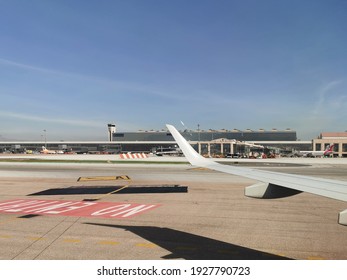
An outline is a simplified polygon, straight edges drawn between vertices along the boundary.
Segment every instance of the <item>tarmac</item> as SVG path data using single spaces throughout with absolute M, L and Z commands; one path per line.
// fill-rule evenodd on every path
M 334 200 L 306 193 L 286 198 L 267 200 L 244 197 L 244 188 L 257 182 L 250 179 L 193 167 L 186 163 L 184 158 L 162 157 L 137 160 L 124 160 L 124 164 L 114 155 L 50 155 L 14 156 L 0 156 L 0 260 L 116 260 L 205 259 L 250 260 L 284 259 L 317 260 L 347 260 L 347 227 L 337 224 L 337 214 L 347 208 L 346 202 Z M 347 181 L 347 159 L 283 159 L 261 160 L 220 160 L 224 163 L 282 172 L 306 175 Z M 44 211 L 36 213 L 15 210 L 2 212 L 2 202 L 21 201 L 76 203 L 63 211 Z M 117 189 L 130 186 L 151 186 L 159 189 L 163 186 L 186 187 L 186 192 L 139 192 L 123 193 Z M 107 207 L 93 212 L 87 212 L 87 201 L 94 201 L 94 206 Z M 132 207 L 126 214 L 114 211 L 125 205 Z M 68 210 L 78 207 L 86 206 L 70 215 Z M 70 191 L 81 190 L 75 194 Z M 13 158 L 17 161 L 6 161 Z

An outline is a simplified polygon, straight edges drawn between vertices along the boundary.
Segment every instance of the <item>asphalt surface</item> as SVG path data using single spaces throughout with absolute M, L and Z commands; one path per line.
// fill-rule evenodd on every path
M 244 197 L 244 188 L 257 182 L 249 179 L 202 169 L 194 169 L 187 164 L 121 164 L 0 162 L 0 201 L 27 199 L 78 201 L 93 199 L 98 202 L 154 204 L 159 206 L 129 218 L 113 218 L 53 215 L 23 215 L 23 213 L 0 213 L 0 259 L 63 259 L 123 259 L 127 260 L 178 259 L 347 259 L 347 227 L 339 225 L 337 221 L 338 213 L 347 208 L 347 203 L 305 193 L 287 198 L 271 200 L 261 200 Z M 346 160 L 335 161 L 321 160 L 307 162 L 298 160 L 278 160 L 258 162 L 240 161 L 235 164 L 269 170 L 343 180 L 347 181 L 347 167 Z M 188 186 L 188 193 L 125 193 L 101 194 L 93 191 L 101 188 L 131 185 L 150 186 L 168 185 Z M 86 193 L 72 194 L 68 192 L 49 192 L 45 195 L 37 195 L 44 191 L 55 189 L 67 190 L 72 188 L 77 188 L 90 191 Z M 104 180 L 98 176 L 119 176 L 127 174 L 132 180 Z M 76 181 L 80 177 L 99 177 L 89 181 Z

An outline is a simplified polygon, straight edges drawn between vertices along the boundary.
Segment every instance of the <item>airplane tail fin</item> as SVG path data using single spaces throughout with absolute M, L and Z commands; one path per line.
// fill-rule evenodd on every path
M 333 151 L 334 144 L 329 145 L 327 146 L 325 151 L 324 154 L 324 155 L 328 155 L 332 153 Z
M 211 161 L 203 157 L 194 150 L 194 149 L 184 138 L 177 130 L 174 126 L 168 124 L 166 125 L 172 135 L 180 148 L 187 159 L 192 165 L 197 166 L 205 166 L 212 163 L 211 162 Z

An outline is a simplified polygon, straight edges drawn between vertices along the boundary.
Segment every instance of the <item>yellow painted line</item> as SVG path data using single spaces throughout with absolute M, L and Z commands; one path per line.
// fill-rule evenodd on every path
M 152 243 L 139 243 L 135 245 L 139 247 L 150 248 L 155 248 L 158 246 Z
M 276 255 L 280 257 L 289 258 L 286 254 L 282 253 L 278 253 L 274 252 L 270 254 Z
M 326 260 L 324 258 L 317 256 L 310 256 L 306 259 L 309 260 Z
M 117 180 L 130 180 L 130 177 L 127 175 L 120 175 L 116 176 L 99 176 L 83 177 L 79 177 L 77 181 L 100 181 Z
M 98 242 L 98 244 L 103 245 L 118 245 L 121 243 L 114 241 L 110 241 L 104 240 L 106 241 L 102 241 Z
M 63 242 L 68 243 L 78 243 L 82 241 L 78 239 L 77 239 L 64 239 Z
M 107 196 L 118 192 L 122 190 L 123 189 L 127 188 L 129 185 L 126 185 L 122 187 L 106 194 L 104 194 L 95 198 L 91 199 L 87 199 L 91 201 L 98 200 Z
M 0 235 L 0 238 L 7 239 L 11 238 L 14 236 L 8 235 Z
M 187 170 L 200 171 L 207 171 L 211 169 L 203 167 L 202 167 L 199 167 L 195 168 L 191 168 Z

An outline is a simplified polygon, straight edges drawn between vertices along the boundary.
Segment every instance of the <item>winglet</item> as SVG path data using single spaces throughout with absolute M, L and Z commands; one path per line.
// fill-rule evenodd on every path
M 177 130 L 174 126 L 167 124 L 167 127 L 177 143 L 185 156 L 190 163 L 195 166 L 205 166 L 209 164 L 214 163 L 198 154 L 194 149 L 184 138 Z

